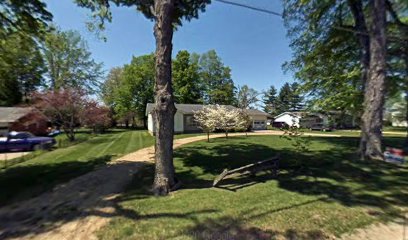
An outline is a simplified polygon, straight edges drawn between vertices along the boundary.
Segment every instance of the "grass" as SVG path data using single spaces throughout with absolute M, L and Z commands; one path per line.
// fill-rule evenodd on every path
M 32 197 L 51 189 L 58 184 L 64 182 L 93 170 L 95 167 L 103 165 L 116 158 L 123 155 L 154 144 L 154 138 L 146 130 L 134 130 L 114 129 L 102 134 L 94 135 L 89 130 L 83 129 L 77 132 L 75 142 L 69 142 L 64 133 L 56 137 L 57 143 L 57 149 L 50 151 L 40 151 L 31 153 L 21 158 L 6 161 L 8 165 L 2 164 L 3 168 L 7 166 L 5 169 L 0 169 L 0 188 L 2 193 L 0 196 L 0 205 L 16 202 Z M 203 135 L 201 134 L 181 134 L 175 135 L 175 139 Z
M 97 166 L 105 164 L 109 161 L 121 155 L 135 151 L 141 148 L 153 145 L 154 141 L 152 137 L 145 131 L 121 131 L 117 130 L 104 134 L 94 136 L 86 135 L 86 133 L 78 134 L 79 143 L 66 147 L 57 148 L 56 150 L 37 153 L 30 159 L 12 166 L 6 169 L 0 170 L 0 188 L 2 193 L 0 196 L 0 204 L 5 204 L 13 200 L 13 202 L 34 196 L 52 188 L 57 184 L 83 174 L 92 170 Z M 62 134 L 59 138 L 64 138 Z
M 249 137 L 233 137 L 228 140 L 222 139 L 213 139 L 211 143 L 203 141 L 185 145 L 175 151 L 175 166 L 178 178 L 183 182 L 183 188 L 165 197 L 153 197 L 148 190 L 152 183 L 153 167 L 149 166 L 137 175 L 125 194 L 117 203 L 117 209 L 121 216 L 115 217 L 108 226 L 98 232 L 99 239 L 273 239 L 277 237 L 286 237 L 290 239 L 320 239 L 339 235 L 378 221 L 387 221 L 401 215 L 401 207 L 407 208 L 408 202 L 408 166 L 399 167 L 381 162 L 360 162 L 353 158 L 359 139 L 354 137 L 331 138 L 310 137 L 310 152 L 297 152 L 288 141 L 277 136 L 251 136 Z M 234 168 L 275 155 L 281 153 L 281 171 L 276 179 L 267 174 L 259 174 L 254 178 L 244 176 L 224 180 L 218 188 L 211 188 L 212 180 L 225 168 Z M 386 137 L 386 145 L 401 147 L 403 138 Z

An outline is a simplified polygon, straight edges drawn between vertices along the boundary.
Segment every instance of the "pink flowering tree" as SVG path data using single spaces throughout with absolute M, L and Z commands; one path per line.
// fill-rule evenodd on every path
M 33 94 L 32 98 L 35 106 L 39 109 L 56 125 L 61 127 L 64 131 L 70 141 L 75 141 L 75 128 L 80 127 L 80 121 L 86 106 L 88 100 L 84 91 L 80 89 L 70 88 L 64 88 L 66 89 L 52 90 L 39 93 L 39 92 Z
M 108 128 L 110 127 L 112 123 L 111 112 L 109 108 L 108 107 L 99 105 L 96 101 L 89 101 L 86 105 L 85 109 L 82 111 L 81 124 L 92 129 L 94 133 L 99 133 L 103 132 Z

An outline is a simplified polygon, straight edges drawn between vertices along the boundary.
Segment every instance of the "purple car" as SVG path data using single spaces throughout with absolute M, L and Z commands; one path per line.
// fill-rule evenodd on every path
M 50 137 L 37 137 L 32 134 L 28 132 L 10 132 L 7 137 L 0 138 L 0 152 L 13 151 L 30 151 L 44 149 L 48 149 L 52 147 L 56 142 L 54 138 Z

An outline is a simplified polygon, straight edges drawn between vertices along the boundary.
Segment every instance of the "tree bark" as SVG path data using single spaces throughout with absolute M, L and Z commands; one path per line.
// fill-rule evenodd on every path
M 361 0 L 348 0 L 348 4 L 353 15 L 355 23 L 355 29 L 358 33 L 357 35 L 361 48 L 360 56 L 361 72 L 361 87 L 362 87 L 361 91 L 364 93 L 366 88 L 368 73 L 370 66 L 370 39 L 368 35 L 368 31 L 363 9 L 363 5 Z M 368 135 L 368 131 L 363 123 L 365 121 L 362 119 L 360 140 L 359 152 L 358 150 L 361 159 L 364 159 L 366 148 Z
M 370 60 L 368 76 L 364 94 L 364 102 L 363 104 L 364 110 L 362 118 L 362 123 L 365 134 L 366 134 L 365 139 L 361 138 L 362 144 L 366 146 L 360 150 L 362 150 L 362 158 L 367 159 L 383 159 L 382 148 L 382 136 L 383 114 L 385 87 L 386 53 L 385 17 L 385 0 L 370 0 L 372 20 L 369 33 L 370 39 Z
M 156 54 L 155 91 L 155 106 L 153 112 L 153 116 L 155 120 L 156 129 L 155 158 L 155 173 L 153 187 L 153 192 L 157 195 L 167 195 L 177 183 L 173 162 L 173 146 L 174 124 L 174 115 L 176 111 L 173 95 L 171 76 L 171 64 L 172 44 L 173 32 L 174 0 L 155 0 L 154 5 L 155 17 L 154 34 L 156 41 Z

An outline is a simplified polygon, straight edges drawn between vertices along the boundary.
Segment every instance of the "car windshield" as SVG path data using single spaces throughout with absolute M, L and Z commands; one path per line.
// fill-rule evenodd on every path
M 35 136 L 30 133 L 26 132 L 20 132 L 22 133 L 13 134 L 15 135 L 10 135 L 10 139 L 22 139 L 34 137 Z

